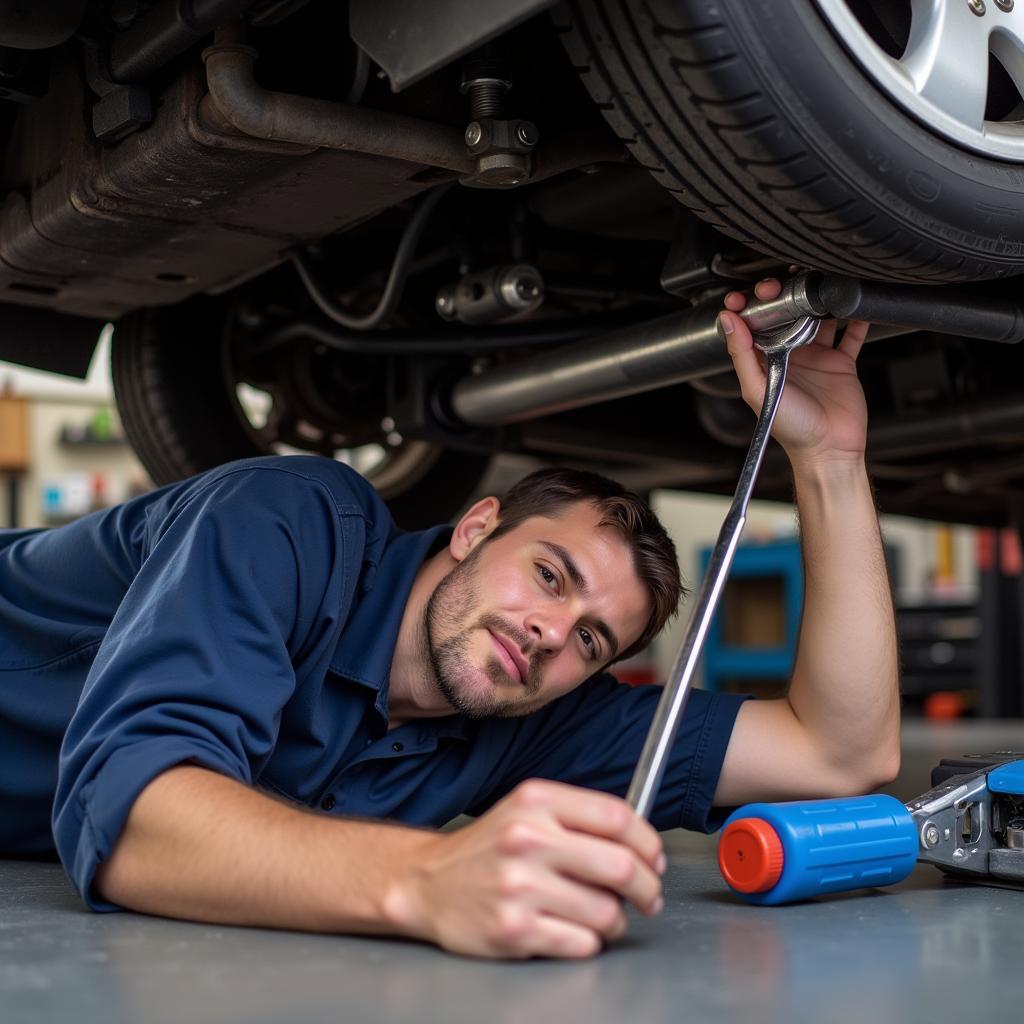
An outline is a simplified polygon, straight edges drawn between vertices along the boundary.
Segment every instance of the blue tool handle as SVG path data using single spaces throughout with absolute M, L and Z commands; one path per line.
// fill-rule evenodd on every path
M 843 891 L 894 884 L 906 878 L 915 865 L 918 853 L 917 828 L 905 805 L 891 796 L 872 796 L 770 804 L 757 802 L 740 808 L 727 819 L 720 838 L 719 863 L 726 880 L 743 899 L 757 905 L 776 905 Z

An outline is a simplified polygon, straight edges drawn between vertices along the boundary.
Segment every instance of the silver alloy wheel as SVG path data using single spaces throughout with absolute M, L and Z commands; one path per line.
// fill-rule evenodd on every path
M 911 22 L 908 43 L 901 57 L 893 58 L 876 43 L 844 0 L 816 0 L 817 5 L 844 45 L 872 79 L 900 105 L 933 130 L 961 146 L 992 158 L 1024 163 L 1024 120 L 985 121 L 985 110 L 989 87 L 989 52 L 999 60 L 1024 103 L 1024 0 L 998 4 L 993 0 L 910 0 Z

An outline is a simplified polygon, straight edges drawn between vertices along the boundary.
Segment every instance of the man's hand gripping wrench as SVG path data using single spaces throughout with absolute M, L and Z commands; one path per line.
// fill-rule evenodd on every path
M 645 818 L 650 815 L 672 745 L 688 699 L 693 675 L 712 619 L 717 608 L 746 519 L 748 505 L 765 453 L 786 380 L 789 357 L 792 350 L 814 341 L 822 321 L 818 317 L 806 315 L 796 317 L 792 299 L 794 278 L 776 300 L 751 303 L 739 313 L 753 332 L 755 345 L 765 355 L 767 362 L 767 385 L 762 406 L 734 496 L 715 545 L 680 649 L 658 705 L 626 797 L 627 801 Z

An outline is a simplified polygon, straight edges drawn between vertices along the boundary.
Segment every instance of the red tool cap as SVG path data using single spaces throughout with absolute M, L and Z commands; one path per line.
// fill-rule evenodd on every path
M 725 828 L 721 836 L 718 848 L 718 863 L 722 876 L 735 891 L 749 894 L 766 892 L 774 886 L 781 876 L 784 858 L 782 842 L 772 825 L 760 818 L 742 818 L 734 821 Z

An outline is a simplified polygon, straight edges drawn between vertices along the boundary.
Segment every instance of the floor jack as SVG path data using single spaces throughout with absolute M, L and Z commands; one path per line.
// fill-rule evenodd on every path
M 888 795 L 745 806 L 732 814 L 722 830 L 718 858 L 723 877 L 736 893 L 753 904 L 779 904 L 835 892 L 897 883 L 905 878 L 919 860 L 954 875 L 995 884 L 1024 885 L 1024 754 L 1005 753 L 943 763 L 933 773 L 933 788 L 907 805 Z M 658 706 L 626 798 L 641 816 L 649 816 L 690 691 L 692 678 L 731 566 L 786 380 L 790 352 L 814 340 L 824 314 L 808 300 L 807 278 L 801 275 L 787 283 L 777 300 L 750 302 L 742 314 L 767 362 L 767 389 L 736 490 L 715 545 L 684 638 Z M 898 307 L 900 290 L 895 285 L 883 297 Z

